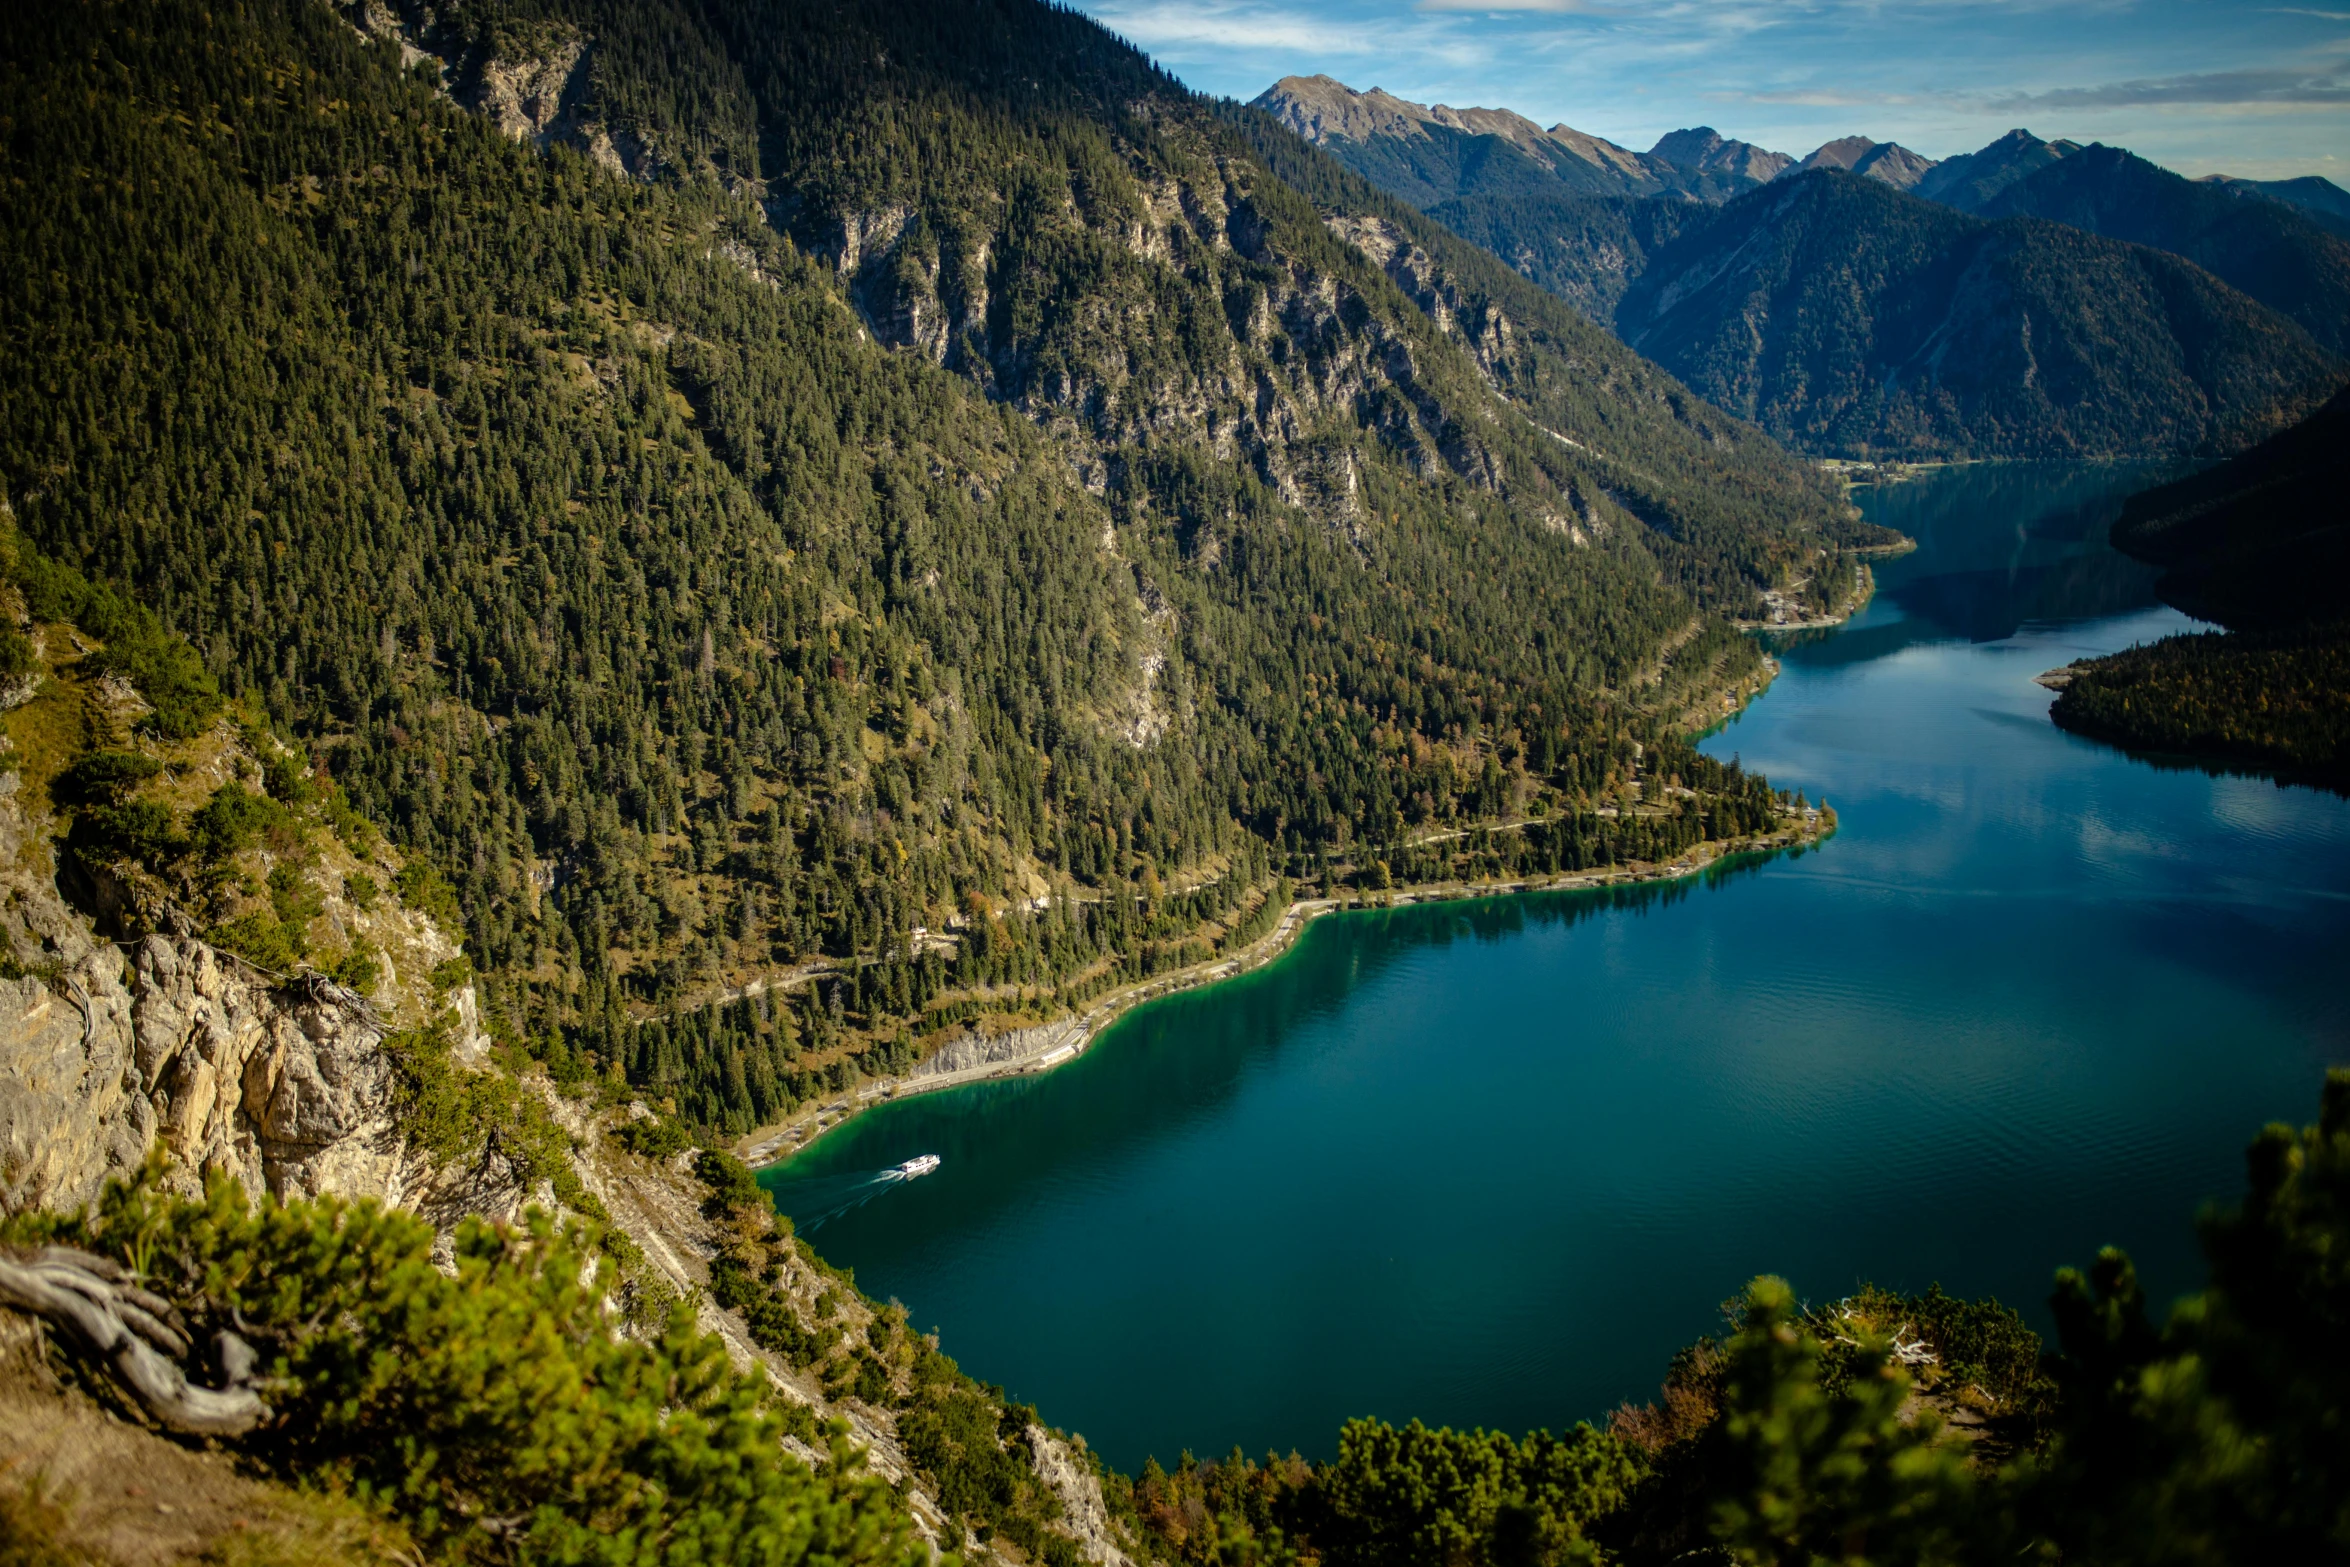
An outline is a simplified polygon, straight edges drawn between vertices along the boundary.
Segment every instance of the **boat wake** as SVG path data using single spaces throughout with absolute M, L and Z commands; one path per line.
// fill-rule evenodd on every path
M 796 1231 L 805 1234 L 889 1191 L 937 1170 L 942 1162 L 937 1154 L 925 1154 L 881 1170 L 782 1182 L 771 1189 L 777 1209 L 791 1218 Z

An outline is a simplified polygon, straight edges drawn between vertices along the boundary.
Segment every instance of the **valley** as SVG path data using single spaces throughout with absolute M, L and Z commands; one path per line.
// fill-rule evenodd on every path
M 1622 138 L 1340 82 L 1347 69 L 1439 35 L 1689 27 L 1686 15 L 1461 10 L 1343 32 L 1209 7 L 1087 12 L 1036 0 L 93 0 L 33 9 L 0 32 L 0 1368 L 0 1562 L 1293 1567 L 2324 1560 L 2350 1547 L 2340 1267 L 2350 1189 L 2350 1017 L 2332 977 L 2349 859 L 2339 565 L 2350 201 L 2305 158 L 2192 180 L 2086 133 L 1958 146 L 1901 97 L 1861 98 L 1902 137 L 1692 127 Z M 1205 44 L 1247 53 L 1253 102 L 1200 89 L 1183 62 Z
M 1843 629 L 1793 638 L 1771 690 L 1704 744 L 1832 800 L 1840 830 L 1810 851 L 1618 892 L 1527 892 L 1318 918 L 1278 963 L 1129 1012 L 1068 1065 L 881 1105 L 762 1175 L 788 1213 L 802 1183 L 937 1151 L 940 1175 L 823 1224 L 817 1244 L 960 1346 L 967 1365 L 1060 1416 L 1123 1469 L 1231 1447 L 1328 1459 L 1347 1417 L 1551 1431 L 1647 1396 L 1661 1363 L 1708 1327 L 1721 1282 L 1769 1267 L 1817 1299 L 1861 1281 L 2013 1301 L 2045 1332 L 2043 1258 L 2125 1244 L 2156 1298 L 2193 1288 L 2198 1266 L 2181 1212 L 2238 1180 L 2236 1125 L 2319 1070 L 2345 1021 L 2322 955 L 2345 935 L 2327 890 L 2350 863 L 2350 815 L 2333 796 L 2140 762 L 2050 726 L 2034 675 L 2060 657 L 2115 649 L 2187 623 L 2102 536 L 2147 470 L 2048 464 L 1945 468 L 1863 500 L 1921 547 L 1881 566 L 1878 600 Z M 2154 954 L 2192 941 L 2200 955 L 2124 998 Z

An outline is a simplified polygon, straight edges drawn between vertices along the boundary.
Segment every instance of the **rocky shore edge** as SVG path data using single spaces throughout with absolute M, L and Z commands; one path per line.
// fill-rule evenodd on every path
M 1076 1061 L 1124 1013 L 1149 1001 L 1238 977 L 1263 967 L 1290 951 L 1308 925 L 1325 915 L 1551 891 L 1576 891 L 1686 879 L 1740 855 L 1778 853 L 1822 843 L 1838 828 L 1834 810 L 1807 806 L 1794 823 L 1764 834 L 1703 843 L 1671 862 L 1643 862 L 1490 882 L 1421 884 L 1348 896 L 1296 900 L 1269 933 L 1237 952 L 1122 987 L 1093 1000 L 1071 1016 L 989 1037 L 972 1033 L 946 1044 L 905 1077 L 863 1086 L 777 1123 L 755 1129 L 736 1140 L 733 1151 L 754 1169 L 775 1166 L 812 1146 L 819 1138 L 883 1103 L 975 1082 L 1044 1073 Z

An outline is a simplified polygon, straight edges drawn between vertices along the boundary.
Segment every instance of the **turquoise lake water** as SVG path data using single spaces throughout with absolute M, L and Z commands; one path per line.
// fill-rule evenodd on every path
M 942 1154 L 943 1169 L 825 1222 L 813 1239 L 871 1295 L 899 1298 L 961 1363 L 1133 1470 L 1147 1454 L 1331 1450 L 1352 1415 L 1520 1430 L 1567 1425 L 1652 1393 L 1674 1349 L 1719 1324 L 1718 1304 L 1764 1270 L 1823 1300 L 1865 1281 L 2000 1296 L 2040 1319 L 2052 1269 L 2122 1243 L 2161 1296 L 2195 1287 L 2194 1209 L 2239 1189 L 2242 1146 L 2267 1119 L 2311 1120 L 2323 1066 L 2350 1059 L 2350 803 L 2325 793 L 2154 765 L 2054 729 L 2035 673 L 2188 625 L 2154 600 L 2149 574 L 2103 545 L 2106 524 L 2145 469 L 2009 464 L 1962 469 L 1861 497 L 1870 513 L 1919 539 L 1917 553 L 1879 566 L 1879 597 L 1854 623 L 1785 650 L 1778 682 L 1706 747 L 1836 804 L 1843 830 L 1825 845 L 1658 890 L 1532 896 L 1325 918 L 1269 969 L 1133 1012 L 1066 1069 L 912 1099 L 863 1117 L 765 1178 L 782 1203 L 920 1153 Z

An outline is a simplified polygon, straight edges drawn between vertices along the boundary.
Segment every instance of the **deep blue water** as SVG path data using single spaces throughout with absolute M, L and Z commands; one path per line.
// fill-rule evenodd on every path
M 2102 544 L 2114 508 L 2145 470 L 2012 465 L 1952 470 L 1863 500 L 1922 547 L 1879 568 L 1880 597 L 1850 625 L 1786 649 L 1778 682 L 1706 746 L 1838 807 L 1843 830 L 1828 844 L 1659 891 L 1541 895 L 1328 918 L 1268 970 L 1134 1012 L 1070 1068 L 906 1101 L 852 1123 L 768 1178 L 782 1199 L 927 1151 L 945 1167 L 826 1222 L 814 1239 L 872 1295 L 901 1298 L 951 1354 L 1131 1470 L 1149 1453 L 1291 1450 L 1325 1456 L 1350 1415 L 1517 1429 L 1568 1424 L 1652 1392 L 1673 1349 L 1719 1324 L 1717 1305 L 1764 1270 L 1821 1299 L 1865 1281 L 1999 1295 L 2039 1318 L 2053 1267 L 2125 1244 L 2159 1295 L 2196 1286 L 2191 1214 L 2239 1188 L 2242 1145 L 2265 1120 L 2311 1118 L 2323 1065 L 2350 1058 L 2350 803 L 2310 790 L 2153 765 L 2054 729 L 2035 673 L 2189 624 L 2153 599 L 2149 575 Z

